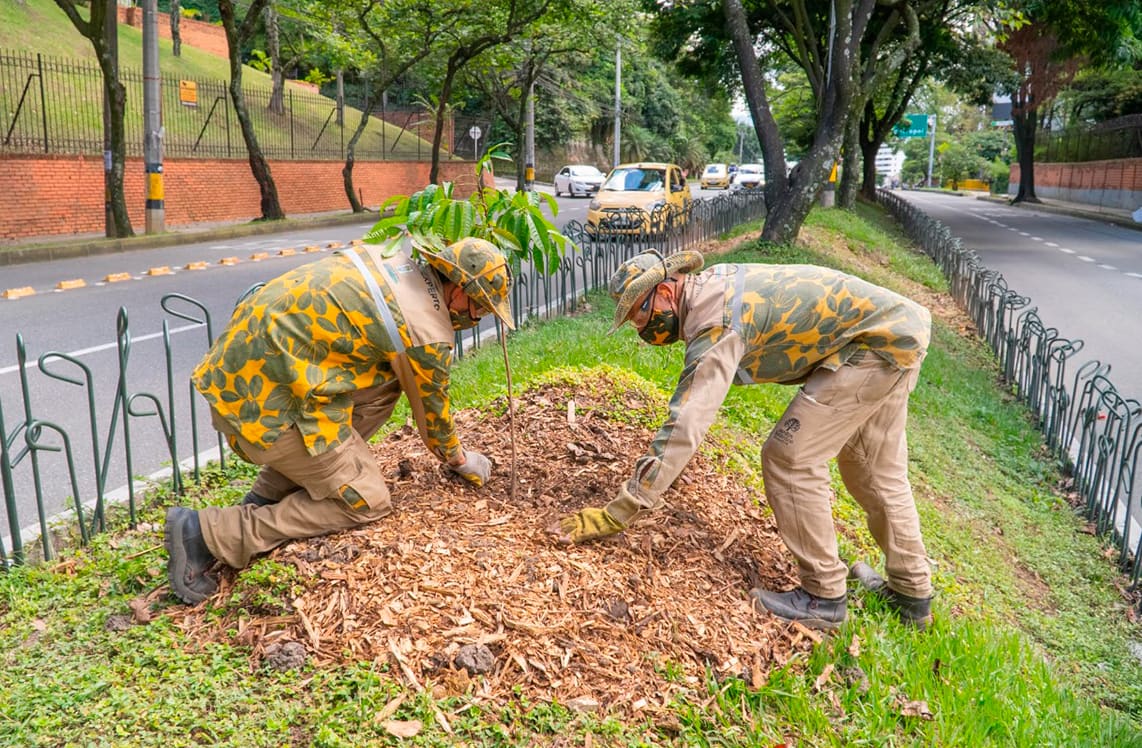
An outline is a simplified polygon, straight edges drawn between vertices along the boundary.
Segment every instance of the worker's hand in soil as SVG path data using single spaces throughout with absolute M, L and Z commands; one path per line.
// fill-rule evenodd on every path
M 625 525 L 620 522 L 603 507 L 591 507 L 563 517 L 548 528 L 548 533 L 554 536 L 556 541 L 561 544 L 580 543 L 605 537 L 619 533 L 625 529 Z
M 446 463 L 446 469 L 454 473 L 476 487 L 482 487 L 490 478 L 492 467 L 490 460 L 479 452 L 464 450 L 462 454 L 465 461 L 458 465 Z

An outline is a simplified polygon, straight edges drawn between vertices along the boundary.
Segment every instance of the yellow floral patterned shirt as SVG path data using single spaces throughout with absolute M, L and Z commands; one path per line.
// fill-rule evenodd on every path
M 269 447 L 286 428 L 297 427 L 311 455 L 322 453 L 349 438 L 351 426 L 351 393 L 398 379 L 399 356 L 407 357 L 414 393 L 402 383 L 410 402 L 417 396 L 423 406 L 425 424 L 418 423 L 427 447 L 442 461 L 458 457 L 461 449 L 450 412 L 448 389 L 452 347 L 451 328 L 434 273 L 402 253 L 377 265 L 358 247 L 303 265 L 276 278 L 238 304 L 227 327 L 191 375 L 196 389 L 244 438 L 261 447 Z M 418 334 L 417 325 L 432 327 L 432 335 Z M 374 288 L 386 306 L 378 311 Z

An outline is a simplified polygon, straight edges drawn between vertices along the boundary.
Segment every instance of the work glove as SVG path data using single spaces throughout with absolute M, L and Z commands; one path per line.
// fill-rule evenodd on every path
M 463 453 L 465 460 L 463 464 L 458 466 L 447 463 L 445 465 L 447 470 L 457 475 L 476 487 L 482 487 L 487 482 L 491 475 L 492 467 L 490 460 L 479 452 L 464 450 Z
M 562 544 L 576 544 L 610 536 L 622 532 L 643 508 L 623 484 L 615 498 L 604 507 L 590 507 L 565 516 L 549 528 L 548 532 L 555 536 L 556 541 Z

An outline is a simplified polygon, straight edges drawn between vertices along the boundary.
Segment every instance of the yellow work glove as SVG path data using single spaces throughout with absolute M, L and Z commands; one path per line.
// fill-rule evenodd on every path
M 620 489 L 617 497 L 604 507 L 590 507 L 562 517 L 549 531 L 561 544 L 575 544 L 606 537 L 622 532 L 639 512 L 643 508 L 624 485 Z
M 459 476 L 476 487 L 482 487 L 490 478 L 492 467 L 490 460 L 479 452 L 464 450 L 465 462 L 458 466 L 446 463 L 446 469 Z

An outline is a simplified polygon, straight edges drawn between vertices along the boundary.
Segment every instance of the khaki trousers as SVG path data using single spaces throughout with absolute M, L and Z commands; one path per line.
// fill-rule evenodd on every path
M 233 568 L 244 568 L 255 555 L 268 551 L 288 540 L 311 537 L 346 529 L 377 520 L 391 512 L 389 493 L 367 441 L 390 416 L 401 394 L 399 382 L 394 382 L 354 393 L 351 424 L 353 431 L 350 438 L 336 447 L 318 455 L 309 455 L 298 429 L 289 428 L 268 448 L 258 447 L 235 433 L 234 429 L 219 416 L 213 414 L 214 425 L 220 431 L 237 439 L 239 448 L 252 463 L 263 465 L 252 491 L 276 503 L 260 507 L 251 506 L 207 507 L 199 511 L 204 541 L 214 556 Z
M 813 595 L 834 598 L 845 594 L 847 569 L 838 557 L 836 532 L 832 518 L 828 460 L 835 456 L 844 484 L 867 514 L 867 526 L 886 557 L 887 580 L 894 591 L 921 599 L 931 596 L 930 570 L 921 535 L 919 520 L 907 473 L 906 419 L 909 395 L 916 385 L 920 367 L 900 371 L 875 354 L 867 353 L 835 370 L 819 369 L 808 378 L 765 443 L 762 460 L 766 494 L 773 509 L 781 537 L 798 562 L 802 587 Z

